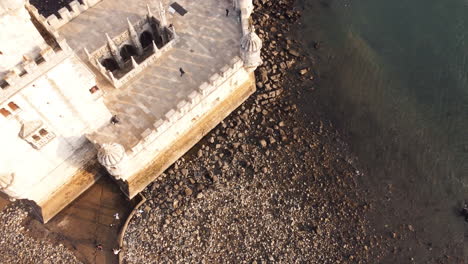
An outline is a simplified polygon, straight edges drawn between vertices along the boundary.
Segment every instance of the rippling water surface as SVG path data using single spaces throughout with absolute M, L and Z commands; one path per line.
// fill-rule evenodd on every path
M 377 204 L 382 207 L 375 216 L 378 229 L 392 231 L 409 224 L 416 228 L 414 241 L 408 240 L 406 245 L 401 242 L 401 256 L 418 256 L 417 263 L 432 263 L 443 258 L 444 254 L 463 255 L 463 242 L 467 226 L 456 212 L 468 195 L 468 2 L 461 0 L 396 0 L 358 0 L 350 1 L 302 0 L 299 5 L 304 10 L 302 34 L 313 58 L 318 62 L 317 75 L 319 80 L 316 91 L 309 96 L 319 97 L 337 125 L 348 133 L 353 148 L 368 172 L 363 180 L 377 196 Z M 314 47 L 315 42 L 321 43 L 318 51 Z

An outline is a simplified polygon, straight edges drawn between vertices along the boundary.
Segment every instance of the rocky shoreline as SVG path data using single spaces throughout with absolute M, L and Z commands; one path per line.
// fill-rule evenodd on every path
M 124 259 L 126 263 L 320 263 L 374 263 L 378 258 L 373 249 L 379 245 L 379 238 L 369 235 L 365 214 L 371 207 L 359 191 L 358 178 L 362 175 L 352 154 L 331 124 L 318 115 L 305 120 L 294 103 L 296 96 L 309 87 L 313 79 L 313 66 L 299 44 L 290 35 L 291 28 L 299 21 L 300 13 L 294 10 L 294 0 L 273 1 L 260 0 L 254 2 L 253 22 L 264 44 L 262 54 L 264 63 L 256 72 L 258 90 L 253 96 L 216 128 L 198 145 L 166 171 L 164 175 L 145 190 L 144 194 L 148 199 L 141 212 L 131 221 L 124 239 Z

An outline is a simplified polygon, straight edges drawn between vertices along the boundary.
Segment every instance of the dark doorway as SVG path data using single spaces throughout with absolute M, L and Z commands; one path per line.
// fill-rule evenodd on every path
M 119 65 L 118 65 L 117 61 L 112 58 L 107 58 L 102 61 L 102 64 L 107 70 L 112 72 L 118 69 L 119 69 Z
M 144 31 L 140 36 L 140 42 L 143 48 L 145 48 L 151 45 L 153 40 L 153 35 L 148 31 Z
M 134 46 L 130 45 L 126 44 L 128 45 L 124 45 L 121 49 L 120 54 L 123 60 L 126 61 L 130 60 L 131 55 L 132 56 L 136 56 L 138 55 L 137 50 Z

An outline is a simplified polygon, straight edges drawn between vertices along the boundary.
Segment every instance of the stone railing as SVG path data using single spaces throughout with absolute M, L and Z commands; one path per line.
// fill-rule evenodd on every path
M 58 10 L 58 15 L 59 13 L 60 18 L 53 14 L 46 18 L 47 23 L 55 29 L 58 29 L 90 8 L 98 3 L 103 0 L 82 0 L 83 4 L 76 0 L 69 3 L 70 11 L 66 6 Z
M 212 75 L 207 82 L 202 83 L 199 87 L 188 95 L 186 99 L 181 100 L 174 109 L 169 110 L 164 116 L 164 118 L 158 120 L 154 123 L 152 128 L 146 129 L 141 135 L 141 140 L 135 145 L 131 149 L 127 150 L 127 154 L 130 158 L 134 156 L 161 136 L 172 126 L 176 124 L 179 120 L 190 112 L 208 96 L 232 76 L 240 69 L 243 67 L 243 62 L 237 55 L 229 64 L 221 68 L 219 72 Z
M 33 59 L 25 56 L 23 62 L 5 75 L 3 79 L 0 79 L 0 102 L 3 98 L 7 98 L 23 87 L 37 78 L 42 74 L 70 55 L 72 52 L 65 39 L 62 38 L 57 41 L 60 48 L 55 50 L 49 46 L 42 48 L 38 56 Z

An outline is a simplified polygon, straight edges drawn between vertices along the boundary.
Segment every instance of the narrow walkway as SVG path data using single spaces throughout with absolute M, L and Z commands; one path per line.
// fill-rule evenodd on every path
M 84 193 L 48 223 L 46 225 L 38 224 L 37 220 L 31 219 L 26 225 L 32 235 L 40 239 L 46 239 L 55 244 L 61 244 L 73 251 L 76 257 L 84 263 L 114 264 L 118 262 L 118 256 L 113 254 L 113 248 L 118 248 L 118 234 L 126 219 L 134 206 L 133 201 L 128 201 L 126 197 L 112 180 L 108 176 L 104 175 L 99 181 Z M 103 250 L 96 249 L 96 244 L 102 244 Z M 118 213 L 120 219 L 116 220 L 113 216 Z

